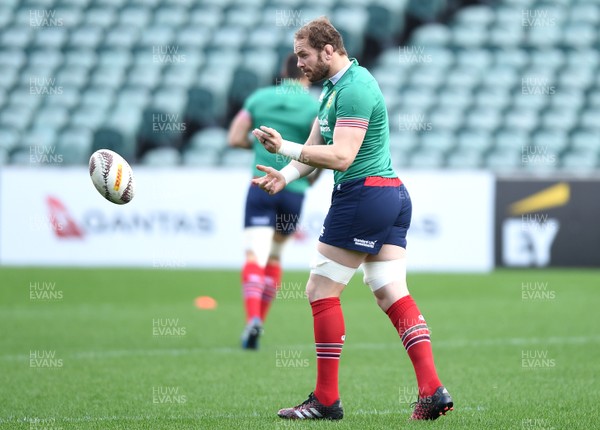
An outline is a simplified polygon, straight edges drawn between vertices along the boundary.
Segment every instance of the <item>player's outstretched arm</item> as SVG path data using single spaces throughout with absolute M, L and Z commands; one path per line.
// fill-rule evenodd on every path
M 300 162 L 314 167 L 325 168 L 341 171 L 346 171 L 356 157 L 366 133 L 366 129 L 357 127 L 336 127 L 334 130 L 332 145 L 301 145 L 293 142 L 289 142 L 282 139 L 280 134 L 276 130 L 262 125 L 259 129 L 254 129 L 253 133 L 269 152 L 282 154 Z

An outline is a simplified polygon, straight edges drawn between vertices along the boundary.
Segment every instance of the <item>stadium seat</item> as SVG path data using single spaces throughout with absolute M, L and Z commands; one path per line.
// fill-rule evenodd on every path
M 442 167 L 444 164 L 444 156 L 443 152 L 434 150 L 418 150 L 415 152 L 413 152 L 408 161 L 407 165 L 412 168 L 429 169 L 436 169 Z
M 585 89 L 592 86 L 597 73 L 592 67 L 582 65 L 572 66 L 562 70 L 557 84 L 562 88 Z
M 454 131 L 459 129 L 463 123 L 463 111 L 454 107 L 438 107 L 433 109 L 427 117 L 431 123 L 433 128 L 441 130 L 449 130 Z
M 573 4 L 569 9 L 569 17 L 568 19 L 570 23 L 582 23 L 596 25 L 600 22 L 600 9 L 598 8 L 597 1 L 595 5 L 593 0 L 591 2 L 585 3 Z
M 187 12 L 184 8 L 178 6 L 172 5 L 170 6 L 162 6 L 155 10 L 154 13 L 153 25 L 178 28 L 184 25 L 188 19 Z
M 92 133 L 89 129 L 83 128 L 68 128 L 60 134 L 57 140 L 57 150 L 63 157 L 65 164 L 76 165 L 86 164 L 90 158 L 92 145 Z
M 417 64 L 412 69 L 408 81 L 410 86 L 435 89 L 443 82 L 445 77 L 443 73 L 445 70 L 434 67 L 432 67 L 427 63 L 421 65 Z
M 172 27 L 154 25 L 147 28 L 141 33 L 141 35 L 137 45 L 142 49 L 151 51 L 149 52 L 155 53 L 155 50 L 159 50 L 158 54 L 171 55 L 171 49 L 175 49 L 178 47 L 171 45 L 175 37 L 175 33 Z
M 446 85 L 446 87 L 438 91 L 437 98 L 437 102 L 438 106 L 454 108 L 464 110 L 472 104 L 473 100 L 471 95 L 471 91 L 469 88 L 455 87 L 450 85 Z
M 106 66 L 97 68 L 90 77 L 89 81 L 89 85 L 97 87 L 101 87 L 115 90 L 119 88 L 125 80 L 125 74 L 124 69 L 117 67 L 108 65 Z
M 3 46 L 14 49 L 18 49 L 23 50 L 33 38 L 35 34 L 34 30 L 30 26 L 26 27 L 22 26 L 14 26 L 10 27 L 6 27 L 2 33 L 0 39 Z
M 212 92 L 206 88 L 200 87 L 193 87 L 188 90 L 188 96 L 184 114 L 185 121 L 193 130 L 208 126 L 213 125 L 217 122 L 218 116 L 214 104 L 214 96 Z
M 468 6 L 458 11 L 454 20 L 455 25 L 473 25 L 485 27 L 490 25 L 495 19 L 495 14 L 493 9 L 484 5 L 475 5 L 471 6 Z
M 452 131 L 432 126 L 431 131 L 426 131 L 421 133 L 420 142 L 420 151 L 438 151 L 444 153 L 446 152 L 455 146 L 455 138 Z
M 99 149 L 109 149 L 115 151 L 126 159 L 135 162 L 135 147 L 129 142 L 128 142 L 126 137 L 117 130 L 111 127 L 101 127 L 94 132 L 91 151 L 93 152 Z
M 587 109 L 582 112 L 580 116 L 580 120 L 579 123 L 580 127 L 584 128 L 588 128 L 597 130 L 600 129 L 600 120 L 599 122 L 600 114 L 600 108 L 590 108 L 592 109 Z
M 499 85 L 497 86 L 490 86 L 480 87 L 476 92 L 474 99 L 474 108 L 494 108 L 499 110 L 503 109 L 511 103 L 511 95 L 508 88 Z
M 106 107 L 90 105 L 85 106 L 81 106 L 74 110 L 69 126 L 86 128 L 92 131 L 98 129 L 105 119 L 107 111 Z
M 568 46 L 580 48 L 586 48 L 596 43 L 597 37 L 597 32 L 594 24 L 590 24 L 579 22 L 567 25 L 564 29 L 563 43 Z
M 65 27 L 46 27 L 38 30 L 32 41 L 31 47 L 41 49 L 61 49 L 66 42 L 68 38 L 68 33 Z
M 229 148 L 223 153 L 221 161 L 222 165 L 226 167 L 250 168 L 254 160 L 254 155 L 252 151 L 247 150 L 243 149 Z
M 494 52 L 494 64 L 497 66 L 507 66 L 519 69 L 528 65 L 529 61 L 529 57 L 524 49 L 517 49 L 510 48 L 506 49 L 500 49 Z
M 569 130 L 575 127 L 578 122 L 577 110 L 569 107 L 559 107 L 557 108 L 552 108 L 543 113 L 541 119 L 541 125 L 545 127 L 552 127 L 561 130 Z
M 256 27 L 261 18 L 260 10 L 254 7 L 244 6 L 240 6 L 230 9 L 226 12 L 224 22 L 224 26 L 231 26 L 250 29 Z
M 141 164 L 148 166 L 159 167 L 169 167 L 176 166 L 181 164 L 181 156 L 178 150 L 174 148 L 158 148 L 147 151 L 141 159 Z
M 523 167 L 520 154 L 512 150 L 493 150 L 484 160 L 484 166 L 498 172 L 513 172 L 518 170 Z
M 408 154 L 416 148 L 419 142 L 419 137 L 415 131 L 405 130 L 400 130 L 396 126 L 394 130 L 390 131 L 390 149 L 404 154 Z
M 186 166 L 201 167 L 207 167 L 216 166 L 219 162 L 220 155 L 218 151 L 208 150 L 193 150 L 191 149 L 184 152 L 182 158 L 182 164 Z
M 14 128 L 9 124 L 0 125 L 0 149 L 9 152 L 17 146 L 20 138 L 20 134 L 18 130 Z M 1 113 L 0 116 L 1 119 Z
M 148 7 L 143 7 L 130 5 L 121 10 L 118 15 L 119 19 L 118 24 L 124 28 L 136 29 L 140 29 L 144 28 L 148 26 L 150 22 L 152 17 L 151 12 Z
M 470 89 L 474 87 L 479 84 L 481 78 L 481 74 L 479 70 L 474 70 L 470 67 L 456 67 L 448 73 L 446 81 L 446 85 L 451 87 L 458 88 Z
M 465 115 L 465 125 L 471 128 L 479 128 L 487 131 L 492 132 L 501 125 L 502 119 L 501 111 L 499 109 L 491 107 L 485 108 L 473 108 Z
M 542 49 L 533 50 L 530 55 L 530 64 L 532 67 L 539 68 L 551 69 L 555 70 L 561 67 L 565 64 L 566 58 L 565 52 L 561 49 L 547 48 Z
M 453 151 L 447 158 L 447 167 L 459 169 L 473 169 L 480 168 L 483 162 L 483 157 L 481 152 L 472 150 L 470 151 L 462 150 L 457 151 Z
M 209 127 L 198 132 L 192 136 L 189 142 L 189 149 L 196 151 L 206 151 L 208 150 L 217 152 L 227 148 L 227 130 L 220 127 Z
M 10 158 L 9 151 L 1 147 L 0 148 L 0 166 L 4 166 L 9 164 Z
M 456 53 L 456 68 L 469 68 L 479 72 L 483 71 L 487 71 L 490 66 L 492 62 L 492 57 L 488 50 L 481 49 L 462 49 Z
M 600 154 L 600 129 L 578 129 L 573 132 L 571 139 L 571 146 L 572 150 L 576 151 L 593 152 L 596 154 Z
M 415 30 L 411 38 L 411 42 L 414 46 L 435 47 L 441 47 L 448 46 L 452 39 L 452 34 L 450 29 L 445 25 L 437 23 L 431 23 L 420 27 Z
M 520 45 L 524 39 L 524 31 L 517 18 L 517 21 L 511 22 L 499 22 L 492 26 L 488 31 L 488 36 L 487 43 L 493 47 L 507 49 L 513 49 Z
M 561 39 L 561 29 L 555 25 L 537 25 L 529 28 L 529 31 L 526 37 L 526 43 L 533 47 L 544 48 L 552 47 L 558 45 Z
M 86 28 L 90 26 L 97 26 L 101 28 L 107 28 L 113 25 L 117 20 L 117 14 L 115 10 L 111 7 L 96 6 L 92 8 L 87 10 L 85 16 L 84 21 L 82 24 L 82 28 Z
M 88 70 L 96 64 L 97 60 L 97 56 L 95 52 L 84 48 L 82 49 L 71 49 L 67 51 L 64 56 L 64 70 L 69 70 L 69 68 L 75 66 L 79 67 L 84 68 Z
M 69 48 L 74 49 L 93 50 L 103 40 L 104 34 L 103 30 L 100 26 L 87 24 L 72 31 L 67 44 Z
M 59 130 L 67 124 L 69 120 L 69 113 L 67 108 L 63 106 L 50 106 L 41 108 L 38 110 L 33 118 L 33 127 L 46 128 L 53 130 Z
M 88 81 L 88 69 L 85 67 L 75 65 L 71 66 L 65 65 L 57 74 L 57 81 L 61 84 L 68 83 L 68 88 L 76 89 L 80 89 L 86 85 Z
M 203 47 L 207 44 L 210 39 L 212 35 L 210 30 L 206 28 L 191 26 L 187 26 L 177 31 L 175 42 L 178 46 L 180 44 L 185 51 L 185 48 L 198 49 Z
M 567 148 L 569 142 L 567 133 L 563 130 L 550 125 L 548 128 L 543 128 L 534 132 L 531 137 L 531 143 L 535 148 L 539 148 L 540 150 L 549 154 L 554 154 L 558 159 L 559 154 Z
M 598 156 L 597 152 L 585 151 L 573 151 L 575 152 L 570 152 L 561 157 L 561 165 L 562 169 L 567 171 L 572 174 L 588 175 L 593 172 L 596 172 L 599 166 Z
M 238 50 L 244 43 L 247 36 L 247 31 L 244 29 L 237 26 L 230 26 L 226 27 L 222 27 L 216 30 L 210 43 L 211 48 Z
M 214 7 L 203 3 L 202 7 L 194 9 L 190 12 L 188 25 L 193 27 L 204 28 L 212 31 L 222 25 L 223 15 L 222 6 Z
M 166 86 L 175 87 L 180 87 L 186 90 L 192 85 L 196 78 L 197 71 L 192 67 L 187 67 L 180 64 L 175 64 L 167 68 L 163 73 L 162 83 Z
M 485 26 L 484 26 L 469 24 L 458 25 L 453 27 L 452 31 L 451 44 L 456 47 L 471 48 L 478 48 L 486 43 L 488 34 Z
M 503 123 L 504 126 L 510 128 L 514 128 L 515 130 L 530 131 L 536 127 L 538 123 L 538 115 L 536 110 L 529 108 L 514 108 L 516 109 L 511 109 L 506 112 Z
M 464 128 L 458 133 L 456 138 L 457 146 L 457 150 L 467 153 L 477 152 L 481 154 L 485 152 L 491 148 L 493 144 L 493 138 L 491 133 L 479 128 Z
M 114 27 L 108 30 L 103 43 L 104 46 L 110 49 L 130 49 L 139 40 L 140 34 L 140 30 L 133 26 L 128 26 L 124 23 L 120 25 L 122 26 Z
M 185 106 L 187 102 L 187 94 L 186 90 L 178 86 L 173 87 L 165 86 L 156 90 L 151 100 L 150 106 L 172 115 L 174 114 L 181 116 L 185 109 Z M 182 119 L 178 120 L 182 122 Z
M 82 94 L 81 99 L 81 106 L 95 106 L 107 109 L 111 106 L 114 100 L 115 96 L 113 90 L 100 85 L 99 87 L 90 87 L 85 90 Z
M 528 146 L 530 141 L 529 138 L 529 132 L 525 130 L 505 127 L 496 132 L 494 140 L 494 149 L 501 151 L 511 151 L 520 154 L 524 147 Z

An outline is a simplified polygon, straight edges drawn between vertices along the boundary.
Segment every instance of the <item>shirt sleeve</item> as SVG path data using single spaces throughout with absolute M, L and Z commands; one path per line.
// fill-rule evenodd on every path
M 257 94 L 258 93 L 254 92 L 245 100 L 242 109 L 248 114 L 251 119 L 255 116 L 254 113 L 254 109 L 256 108 L 257 102 Z
M 374 108 L 374 101 L 360 85 L 357 84 L 345 87 L 337 94 L 336 101 L 336 127 L 353 127 L 360 128 L 367 130 L 372 112 Z

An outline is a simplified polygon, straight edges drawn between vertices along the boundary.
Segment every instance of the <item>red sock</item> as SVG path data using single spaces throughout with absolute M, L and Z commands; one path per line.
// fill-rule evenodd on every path
M 314 393 L 318 400 L 326 406 L 329 406 L 339 399 L 338 382 L 338 377 L 339 361 L 345 337 L 345 331 L 344 320 L 339 297 L 331 297 L 313 301 L 311 304 L 314 322 L 314 333 L 317 356 L 317 381 Z
M 433 395 L 437 388 L 442 385 L 437 375 L 433 358 L 430 339 L 430 333 L 425 321 L 412 297 L 408 295 L 395 302 L 386 312 L 399 334 L 411 360 L 415 371 L 420 396 L 423 397 Z
M 242 286 L 244 302 L 246 314 L 246 322 L 247 322 L 254 318 L 260 318 L 261 314 L 261 302 L 264 286 L 264 269 L 254 262 L 246 262 L 242 271 Z
M 264 272 L 264 289 L 262 294 L 260 311 L 263 322 L 265 321 L 272 302 L 276 296 L 277 290 L 280 287 L 282 274 L 280 263 L 268 263 Z

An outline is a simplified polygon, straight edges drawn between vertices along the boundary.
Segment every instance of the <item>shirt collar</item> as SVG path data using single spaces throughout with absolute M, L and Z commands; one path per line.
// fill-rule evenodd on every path
M 329 78 L 327 82 L 330 82 L 332 86 L 336 84 L 341 78 L 345 73 L 356 61 L 355 59 L 351 59 L 351 60 L 348 65 L 343 68 L 330 78 Z

